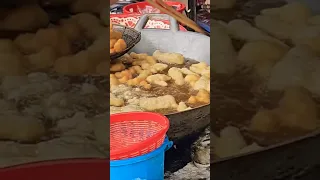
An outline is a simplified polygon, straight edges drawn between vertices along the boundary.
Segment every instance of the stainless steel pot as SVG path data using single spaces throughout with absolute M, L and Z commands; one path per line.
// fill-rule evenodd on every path
M 179 27 L 177 22 L 175 19 L 164 14 L 149 14 L 141 17 L 136 25 L 135 29 L 141 32 L 141 40 L 131 51 L 139 53 L 145 53 L 152 54 L 156 50 L 167 52 L 174 52 L 183 54 L 187 58 L 193 59 L 198 61 L 202 61 L 210 64 L 210 37 L 198 33 L 192 32 L 185 32 L 179 31 Z M 204 106 L 187 111 L 178 113 L 170 114 L 167 115 L 170 121 L 170 128 L 168 132 L 169 138 L 173 140 L 177 140 L 192 134 L 202 131 L 205 127 L 209 125 L 210 121 L 210 105 Z M 148 21 L 151 17 L 165 19 L 170 19 L 170 30 L 148 29 L 143 29 Z

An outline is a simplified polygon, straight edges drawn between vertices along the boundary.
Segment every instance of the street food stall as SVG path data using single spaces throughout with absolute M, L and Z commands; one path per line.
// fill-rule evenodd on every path
M 189 77 L 196 75 L 203 78 L 206 76 L 204 71 L 209 73 L 210 53 L 210 37 L 194 32 L 185 26 L 189 23 L 180 22 L 179 25 L 175 19 L 166 15 L 146 2 L 140 2 L 123 6 L 120 14 L 110 14 L 111 22 L 133 28 L 141 32 L 141 39 L 139 43 L 133 47 L 129 56 L 123 56 L 122 59 L 133 58 L 135 64 L 140 53 L 142 58 L 151 58 L 150 54 L 160 61 L 155 65 L 163 64 L 164 71 L 160 70 L 155 74 L 148 77 L 146 81 L 155 86 L 148 91 L 148 93 L 155 94 L 159 99 L 150 98 L 155 102 L 169 102 L 173 103 L 169 111 L 158 106 L 152 107 L 152 104 L 148 104 L 148 111 L 152 111 L 164 114 L 170 119 L 170 127 L 167 134 L 170 140 L 174 140 L 174 147 L 166 153 L 166 170 L 171 171 L 166 174 L 166 179 L 178 177 L 171 174 L 183 168 L 187 164 L 193 161 L 194 157 L 198 158 L 198 154 L 192 155 L 192 149 L 201 145 L 203 137 L 207 137 L 209 133 L 206 131 L 196 143 L 198 146 L 191 147 L 193 142 L 200 138 L 198 137 L 210 123 L 209 99 L 199 101 L 192 106 L 193 97 L 210 91 L 209 86 L 209 81 L 207 81 L 206 89 L 202 90 L 194 89 L 197 94 L 193 95 L 187 82 Z M 206 171 L 201 175 L 194 175 L 194 178 L 209 178 L 209 168 L 208 170 L 210 144 L 203 145 L 207 151 L 202 156 L 207 160 L 199 163 L 204 163 L 204 168 L 200 168 L 199 171 Z M 180 2 L 166 1 L 167 4 L 173 7 L 180 15 L 185 17 L 188 12 L 186 5 Z M 173 78 L 172 74 L 172 70 L 177 70 L 180 69 L 180 77 L 185 78 L 185 80 L 180 79 L 179 82 L 173 79 L 173 85 L 169 77 Z M 206 69 L 201 73 L 199 72 L 194 74 L 194 63 L 202 66 Z M 117 113 L 127 107 L 113 107 L 111 113 Z M 148 78 L 159 76 L 163 76 L 154 83 Z M 121 96 L 122 92 L 115 89 L 116 96 Z M 178 62 L 177 60 L 181 61 L 181 54 L 185 57 L 185 61 Z M 167 62 L 170 58 L 176 62 Z M 177 105 L 177 110 L 171 110 Z M 187 109 L 181 110 L 182 105 Z M 113 66 L 120 66 L 116 62 Z M 185 92 L 192 93 L 186 96 Z M 127 106 L 134 108 L 130 103 Z M 199 49 L 200 45 L 205 51 Z M 204 97 L 209 98 L 209 93 Z M 205 61 L 197 63 L 201 59 Z M 195 171 L 199 170 L 194 166 Z M 201 27 L 201 32 L 205 32 Z M 162 52 L 157 50 L 162 48 Z M 190 70 L 187 72 L 182 72 L 185 70 Z M 193 119 L 197 119 L 196 124 Z M 201 81 L 196 80 L 197 84 Z M 163 60 L 158 59 L 161 56 Z M 170 42 L 175 42 L 174 45 Z M 139 110 L 142 110 L 140 105 Z M 134 54 L 138 52 L 138 55 Z
M 122 133 L 123 129 L 119 130 L 115 124 L 119 119 L 118 114 L 135 112 L 152 113 L 161 120 L 151 119 L 146 123 L 146 127 L 153 125 L 155 130 L 144 133 L 144 139 L 135 139 L 128 134 L 125 138 L 132 139 L 133 149 L 138 147 L 137 142 L 154 140 L 159 128 L 159 124 L 163 123 L 162 135 L 154 146 L 148 147 L 148 151 L 141 150 L 133 155 L 111 159 L 111 169 L 122 160 L 130 161 L 136 158 L 148 157 L 162 147 L 162 155 L 152 156 L 159 158 L 158 175 L 163 173 L 164 152 L 173 145 L 180 150 L 190 149 L 191 144 L 185 147 L 178 144 L 180 140 L 202 133 L 210 122 L 210 39 L 204 30 L 187 18 L 178 24 L 176 19 L 181 19 L 186 8 L 184 4 L 174 1 L 172 5 L 179 14 L 174 14 L 174 18 L 158 11 L 154 8 L 129 8 L 126 16 L 111 16 L 108 2 L 96 0 L 90 1 L 85 0 L 67 1 L 46 0 L 42 1 L 33 1 L 28 4 L 11 4 L 1 12 L 1 29 L 12 35 L 0 38 L 1 88 L 0 139 L 0 177 L 4 177 L 8 180 L 15 180 L 20 171 L 22 176 L 32 168 L 34 180 L 43 179 L 50 166 L 54 173 L 50 178 L 61 179 L 89 179 L 88 174 L 96 174 L 98 179 L 106 179 L 108 170 L 102 172 L 101 169 L 110 167 L 108 158 L 113 157 L 114 147 L 113 134 L 109 134 L 108 129 L 116 128 L 112 133 Z M 75 175 L 73 170 L 71 174 L 61 173 L 62 169 L 82 166 L 88 170 Z M 125 147 L 131 143 L 121 138 L 116 142 Z M 193 161 L 189 152 L 186 164 Z M 187 31 L 185 25 L 193 27 L 194 31 Z M 127 124 L 130 116 L 124 116 Z M 106 52 L 106 47 L 110 47 L 110 53 Z M 205 155 L 208 162 L 209 150 Z M 185 165 L 183 161 L 179 169 Z M 127 128 L 134 128 L 133 124 Z M 154 14 L 145 14 L 151 11 Z

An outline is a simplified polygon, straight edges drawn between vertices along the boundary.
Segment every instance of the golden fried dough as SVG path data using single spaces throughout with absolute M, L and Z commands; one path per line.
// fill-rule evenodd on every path
M 29 6 L 24 6 L 17 8 L 13 9 L 6 17 L 3 21 L 2 24 L 4 29 L 13 30 L 30 31 L 45 27 L 49 24 L 49 19 L 48 15 L 40 6 L 36 5 L 27 5 Z

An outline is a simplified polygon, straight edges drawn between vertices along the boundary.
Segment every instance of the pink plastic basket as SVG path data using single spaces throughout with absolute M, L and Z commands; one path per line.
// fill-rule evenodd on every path
M 163 143 L 167 132 L 169 127 L 169 120 L 164 116 L 159 114 L 147 112 L 132 112 L 126 113 L 114 114 L 110 116 L 110 160 L 117 160 L 135 157 L 141 155 L 146 154 L 160 147 Z
M 139 9 L 143 9 L 147 7 L 147 6 L 151 6 L 152 7 L 148 2 L 137 2 L 139 3 L 135 3 L 127 5 L 123 7 L 123 13 L 126 14 L 135 13 L 139 13 Z M 176 10 L 181 13 L 183 13 L 183 12 L 186 8 L 185 4 L 178 2 L 170 1 L 166 1 L 165 3 L 170 6 L 176 7 Z
M 141 16 L 141 14 L 110 14 L 110 19 L 111 23 L 116 24 L 118 24 L 133 28 L 134 28 Z M 169 20 L 154 19 L 150 19 L 147 23 L 145 27 L 145 28 L 156 29 L 170 29 L 170 24 Z M 188 31 L 181 25 L 179 25 L 180 32 L 181 31 Z

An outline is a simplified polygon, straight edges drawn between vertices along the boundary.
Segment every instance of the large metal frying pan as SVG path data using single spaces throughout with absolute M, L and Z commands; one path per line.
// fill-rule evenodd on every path
M 164 14 L 149 14 L 141 17 L 136 25 L 135 29 L 141 32 L 141 40 L 131 51 L 139 53 L 145 53 L 152 54 L 156 50 L 167 52 L 174 52 L 183 54 L 187 58 L 193 59 L 198 61 L 202 61 L 210 64 L 210 37 L 198 33 L 190 32 L 185 32 L 179 31 L 179 27 L 176 20 L 169 16 Z M 168 134 L 171 140 L 177 140 L 202 130 L 209 125 L 210 121 L 210 106 L 206 105 L 198 108 L 183 112 L 171 114 L 166 115 L 170 121 L 170 128 Z M 170 19 L 170 30 L 148 29 L 144 29 L 147 22 L 151 17 L 160 18 Z
M 213 179 L 224 180 L 250 180 L 248 179 L 258 180 L 315 180 L 320 178 L 320 130 L 319 130 L 300 137 L 296 138 L 258 151 L 216 160 L 218 159 L 211 158 L 211 171 Z M 247 2 L 253 6 L 238 8 L 240 12 L 232 12 L 228 11 L 222 12 L 212 12 L 215 19 L 228 21 L 236 18 L 240 16 L 249 21 L 260 12 L 261 9 L 278 7 L 283 5 L 286 3 L 281 0 L 241 0 L 239 3 L 245 4 Z
M 280 144 L 255 152 L 238 156 L 235 156 L 219 160 L 211 163 L 211 171 L 213 179 L 234 180 L 246 180 L 250 179 L 259 180 L 315 180 L 320 178 L 320 154 L 319 156 L 320 148 L 320 131 L 318 130 L 305 136 Z

